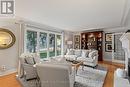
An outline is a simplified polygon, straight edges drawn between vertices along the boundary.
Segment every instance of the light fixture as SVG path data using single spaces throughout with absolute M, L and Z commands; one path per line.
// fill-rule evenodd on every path
M 68 46 L 69 45 L 72 45 L 72 41 L 67 41 Z

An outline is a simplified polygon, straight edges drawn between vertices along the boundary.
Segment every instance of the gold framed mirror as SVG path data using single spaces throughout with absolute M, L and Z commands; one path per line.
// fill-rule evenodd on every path
M 0 49 L 5 49 L 9 48 L 14 45 L 15 41 L 16 41 L 16 37 L 15 36 L 10 30 L 6 29 L 0 28 Z

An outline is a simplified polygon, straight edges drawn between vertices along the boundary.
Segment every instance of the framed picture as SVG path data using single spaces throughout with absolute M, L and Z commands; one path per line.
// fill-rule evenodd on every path
M 73 48 L 77 49 L 80 49 L 80 44 L 79 43 L 75 43 L 75 47 Z
M 74 38 L 75 43 L 76 42 L 80 42 L 80 35 L 75 35 Z
M 105 43 L 105 51 L 108 52 L 112 52 L 112 44 L 110 43 Z
M 112 33 L 106 33 L 105 36 L 105 42 L 112 42 Z
M 74 38 L 74 48 L 76 49 L 80 49 L 80 35 L 75 35 Z

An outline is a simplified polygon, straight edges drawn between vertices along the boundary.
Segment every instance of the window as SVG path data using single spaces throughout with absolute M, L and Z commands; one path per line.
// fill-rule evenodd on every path
M 44 33 L 40 32 L 39 37 L 40 41 L 39 39 L 39 49 L 40 57 L 43 58 L 47 58 L 47 33 Z
M 45 31 L 47 32 L 40 30 L 34 30 L 28 29 L 30 30 L 26 30 L 25 39 L 26 39 L 25 42 L 25 52 L 28 52 L 33 53 L 38 52 L 40 55 L 41 59 L 43 59 L 47 58 L 61 55 L 61 51 L 62 47 L 61 49 L 62 41 L 62 35 L 58 33 L 52 33 L 51 31 L 51 33 L 48 31 L 49 32 Z
M 31 52 L 32 53 L 36 52 L 37 40 L 37 32 L 33 31 L 29 31 L 29 29 L 26 34 L 26 52 Z

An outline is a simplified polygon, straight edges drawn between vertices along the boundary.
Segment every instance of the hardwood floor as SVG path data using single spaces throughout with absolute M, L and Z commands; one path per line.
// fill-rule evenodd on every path
M 102 61 L 104 62 L 100 62 L 98 63 L 108 68 L 108 72 L 105 80 L 104 85 L 103 87 L 113 87 L 114 79 L 114 71 L 118 68 L 124 68 L 124 65 L 123 64 L 119 64 L 110 62 Z
M 124 68 L 124 65 L 110 62 L 108 62 L 102 61 L 104 62 L 100 62 L 98 63 L 108 68 L 108 73 L 105 80 L 104 85 L 103 87 L 113 87 L 114 73 L 114 71 L 118 68 Z M 0 77 L 0 87 L 21 87 L 19 82 L 17 81 L 15 75 L 17 74 L 13 73 L 15 74 L 11 74 L 6 76 Z

